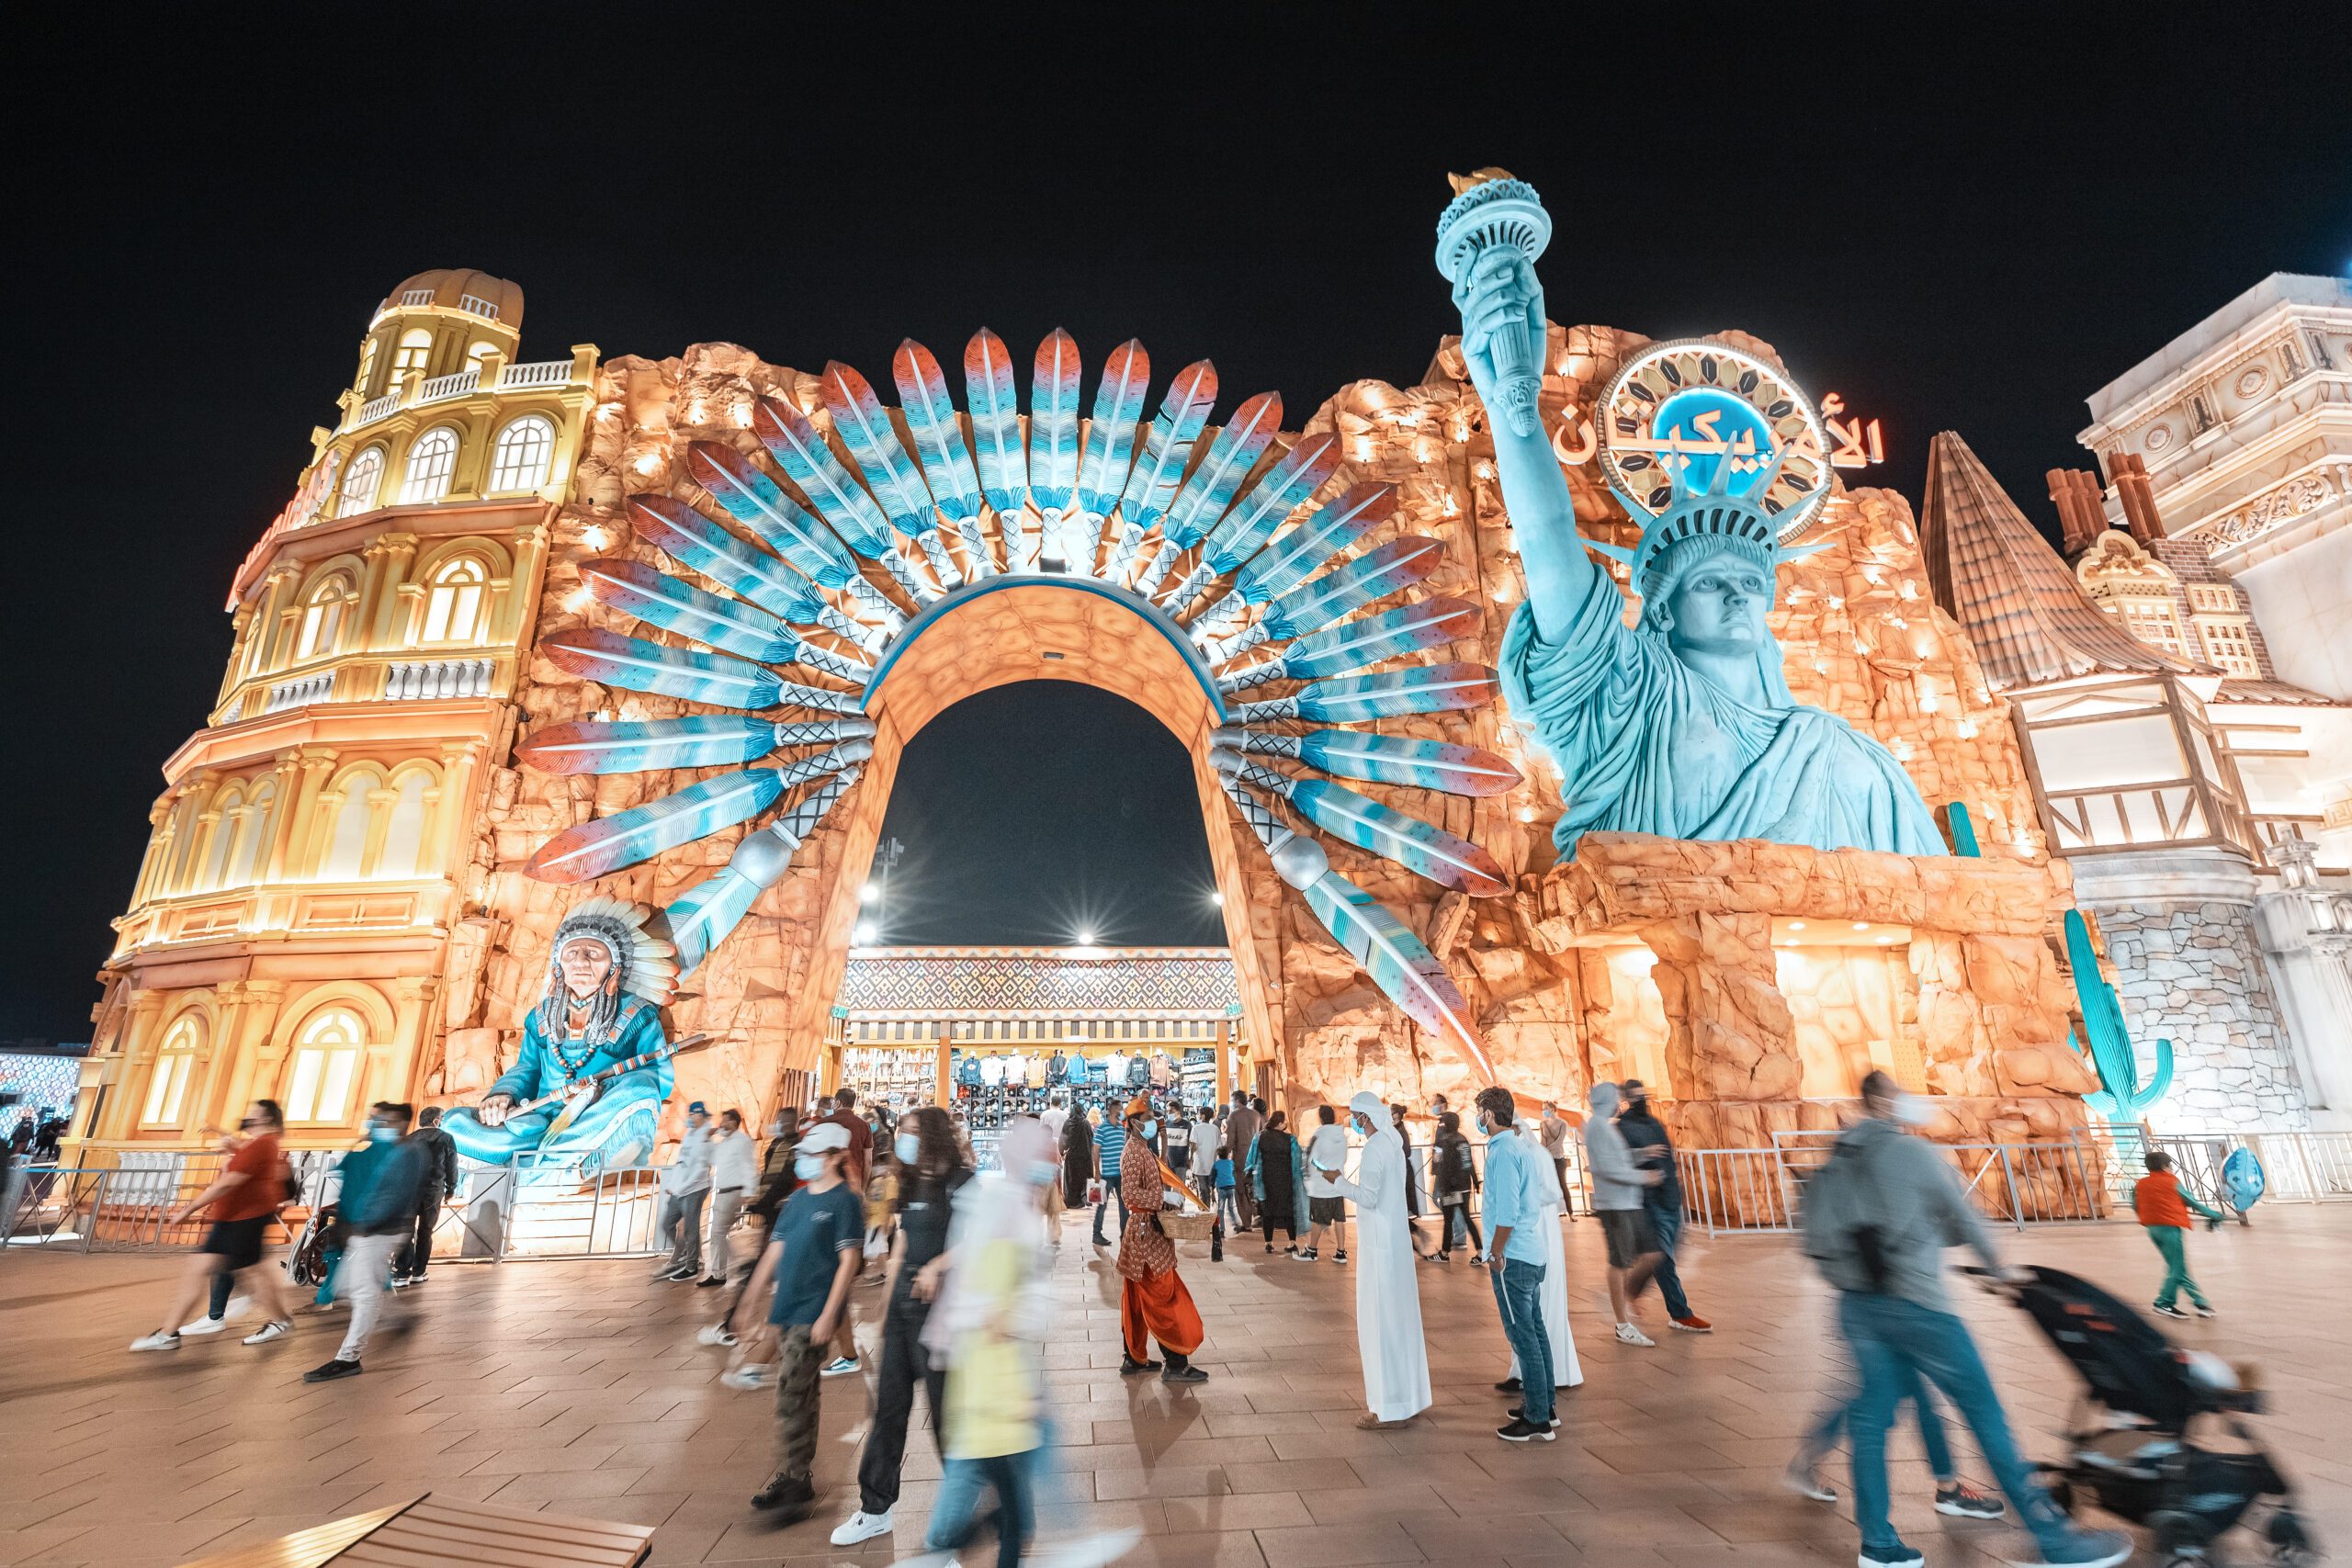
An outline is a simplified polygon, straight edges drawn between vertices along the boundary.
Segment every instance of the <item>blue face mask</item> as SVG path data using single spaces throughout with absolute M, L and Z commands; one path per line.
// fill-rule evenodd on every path
M 1143 1135 L 1148 1138 L 1157 1135 L 1159 1129 L 1159 1123 L 1154 1120 L 1146 1120 L 1141 1124 L 1141 1131 Z
M 372 1141 L 390 1141 L 400 1137 L 398 1128 L 378 1122 L 370 1122 L 368 1128 L 368 1134 Z
M 825 1170 L 825 1161 L 821 1156 L 803 1154 L 795 1156 L 795 1174 L 802 1181 L 811 1181 L 822 1176 Z
M 916 1134 L 902 1133 L 896 1135 L 894 1142 L 894 1148 L 898 1158 L 903 1163 L 910 1165 L 916 1163 L 920 1150 L 920 1139 Z

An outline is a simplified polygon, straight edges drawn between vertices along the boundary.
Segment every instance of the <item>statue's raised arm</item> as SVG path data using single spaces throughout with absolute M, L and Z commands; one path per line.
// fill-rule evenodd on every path
M 1794 702 L 1767 619 L 1775 593 L 1785 538 L 1816 513 L 1831 478 L 1816 446 L 1804 451 L 1772 422 L 1787 421 L 1794 398 L 1759 409 L 1745 400 L 1752 378 L 1715 379 L 1733 350 L 1718 344 L 1664 345 L 1658 385 L 1645 387 L 1625 443 L 1661 483 L 1636 497 L 1617 493 L 1645 534 L 1633 550 L 1581 539 L 1567 483 L 1536 415 L 1532 381 L 1541 376 L 1547 320 L 1532 265 L 1549 224 L 1475 228 L 1479 199 L 1541 214 L 1532 190 L 1497 170 L 1463 181 L 1441 227 L 1440 258 L 1463 318 L 1462 356 L 1489 416 L 1499 483 L 1527 579 L 1528 594 L 1509 625 L 1500 665 L 1505 694 L 1516 716 L 1532 723 L 1563 773 L 1564 810 L 1554 837 L 1564 856 L 1588 829 L 1940 854 L 1947 851 L 1915 784 L 1885 748 L 1833 714 Z M 1600 551 L 1625 561 L 1642 609 L 1635 626 L 1624 626 L 1625 597 L 1587 552 Z

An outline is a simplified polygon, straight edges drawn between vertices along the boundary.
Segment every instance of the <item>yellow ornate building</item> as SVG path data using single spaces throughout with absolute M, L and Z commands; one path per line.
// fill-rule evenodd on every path
M 192 1148 L 255 1096 L 281 1100 L 296 1144 L 347 1142 L 372 1099 L 411 1094 L 450 942 L 490 764 L 508 748 L 519 651 L 529 645 L 551 515 L 571 487 L 598 351 L 583 344 L 561 361 L 519 361 L 520 288 L 474 271 L 421 273 L 390 291 L 370 320 L 337 428 L 313 431 L 315 454 L 296 494 L 239 570 L 230 599 L 236 640 L 209 722 L 166 761 L 149 846 L 109 963 L 74 1133 L 78 1146 Z

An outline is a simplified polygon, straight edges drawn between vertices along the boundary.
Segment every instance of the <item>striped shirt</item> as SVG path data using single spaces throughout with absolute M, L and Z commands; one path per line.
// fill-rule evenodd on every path
M 1127 1135 L 1123 1122 L 1107 1122 L 1095 1133 L 1102 1176 L 1109 1180 L 1115 1180 L 1120 1173 L 1122 1149 Z

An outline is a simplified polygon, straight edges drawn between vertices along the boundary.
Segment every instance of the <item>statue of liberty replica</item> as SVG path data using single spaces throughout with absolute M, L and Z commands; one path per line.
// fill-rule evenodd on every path
M 1453 281 L 1463 324 L 1461 353 L 1492 425 L 1498 479 L 1526 573 L 1528 596 L 1513 614 L 1503 646 L 1502 682 L 1513 713 L 1531 722 L 1563 772 L 1565 809 L 1554 836 L 1564 859 L 1588 830 L 1639 832 L 1680 840 L 1753 840 L 1937 856 L 1948 851 L 1916 785 L 1885 748 L 1829 712 L 1796 703 L 1783 677 L 1781 650 L 1768 626 L 1779 561 L 1807 551 L 1784 548 L 1781 530 L 1826 489 L 1829 469 L 1813 454 L 1820 488 L 1792 507 L 1764 502 L 1792 451 L 1758 421 L 1744 437 L 1657 441 L 1669 493 L 1649 492 L 1646 506 L 1616 491 L 1636 520 L 1662 503 L 1632 550 L 1580 538 L 1566 479 L 1535 414 L 1547 320 L 1532 257 L 1550 231 L 1532 188 L 1494 170 L 1464 182 L 1441 224 L 1440 265 Z M 1587 550 L 1625 560 L 1642 605 L 1636 625 L 1624 625 L 1625 598 Z

